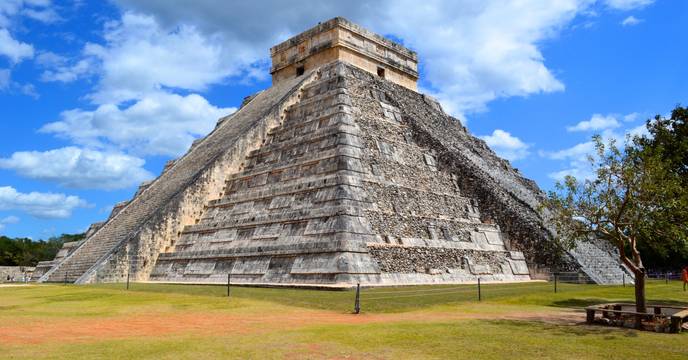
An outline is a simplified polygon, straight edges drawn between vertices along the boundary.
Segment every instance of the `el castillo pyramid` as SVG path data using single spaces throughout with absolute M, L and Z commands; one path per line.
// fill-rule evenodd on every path
M 528 281 L 543 269 L 575 271 L 598 283 L 620 282 L 623 270 L 614 251 L 594 243 L 581 243 L 572 251 L 558 251 L 545 215 L 538 211 L 543 192 L 464 128 L 458 120 L 446 114 L 435 99 L 417 92 L 417 55 L 413 51 L 341 18 L 334 18 L 271 48 L 273 86 L 247 98 L 237 112 L 219 120 L 215 129 L 205 137 L 196 141 L 184 156 L 169 163 L 156 180 L 142 185 L 132 200 L 118 204 L 105 222 L 93 225 L 83 241 L 66 245 L 55 260 L 38 264 L 36 279 L 42 282 L 116 282 L 125 280 L 200 283 L 225 282 L 229 273 L 234 284 L 349 287 L 354 284 L 389 285 L 483 281 Z

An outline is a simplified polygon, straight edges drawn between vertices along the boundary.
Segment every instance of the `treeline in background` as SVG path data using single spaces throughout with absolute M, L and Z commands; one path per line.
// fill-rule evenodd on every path
M 77 241 L 84 239 L 84 234 L 64 234 L 57 237 L 52 237 L 47 240 L 34 240 L 27 238 L 9 238 L 5 236 L 0 236 L 0 266 L 35 266 L 40 261 L 45 261 L 52 260 L 65 242 Z

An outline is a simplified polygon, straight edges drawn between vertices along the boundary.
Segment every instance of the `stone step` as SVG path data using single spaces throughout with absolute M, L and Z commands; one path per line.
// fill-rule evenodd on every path
M 357 136 L 359 134 L 355 134 L 350 131 L 356 129 L 349 124 L 342 122 L 320 126 L 319 122 L 315 121 L 310 124 L 315 124 L 313 129 L 309 129 L 309 131 L 303 135 L 303 138 L 287 140 L 280 142 L 272 142 L 252 152 L 248 157 L 249 161 L 254 161 L 259 158 L 277 154 L 278 155 L 286 151 L 291 153 L 300 148 L 306 148 L 310 150 L 318 150 L 340 144 L 342 140 L 348 140 L 347 134 Z M 343 144 L 353 145 L 346 142 Z
M 617 284 L 622 282 L 624 277 L 625 271 L 621 268 L 618 257 L 590 242 L 580 242 L 576 244 L 576 248 L 571 252 L 581 265 L 584 271 L 590 275 L 596 282 L 606 284 Z M 627 280 L 630 281 L 630 277 L 626 276 Z

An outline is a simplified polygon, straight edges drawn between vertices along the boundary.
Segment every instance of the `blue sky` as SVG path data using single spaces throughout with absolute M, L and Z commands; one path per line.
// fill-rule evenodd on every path
M 677 103 L 688 104 L 688 2 L 679 0 L 443 1 L 316 1 L 260 1 L 232 3 L 214 0 L 177 1 L 151 0 L 81 1 L 1 0 L 0 9 L 0 234 L 38 238 L 86 230 L 89 224 L 106 218 L 113 204 L 131 197 L 139 183 L 158 175 L 166 161 L 183 154 L 193 140 L 213 129 L 216 119 L 233 111 L 245 96 L 270 86 L 268 47 L 333 16 L 342 16 L 404 43 L 419 53 L 422 91 L 438 97 L 446 110 L 460 118 L 473 134 L 486 140 L 489 145 L 546 190 L 563 174 L 588 175 L 583 159 L 591 149 L 589 141 L 593 134 L 620 139 L 627 133 L 641 133 L 644 119 L 669 112 Z

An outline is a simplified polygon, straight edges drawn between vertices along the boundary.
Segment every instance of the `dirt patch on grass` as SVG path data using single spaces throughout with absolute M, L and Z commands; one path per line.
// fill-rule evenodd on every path
M 102 318 L 83 318 L 75 319 L 53 318 L 38 321 L 20 322 L 0 325 L 0 337 L 6 345 L 36 344 L 52 342 L 70 343 L 141 337 L 159 337 L 177 334 L 191 334 L 203 336 L 211 336 L 215 334 L 248 334 L 268 332 L 280 329 L 292 329 L 310 326 L 327 325 L 351 325 L 393 322 L 440 322 L 475 319 L 536 321 L 561 324 L 574 324 L 583 321 L 583 315 L 572 311 L 540 312 L 526 312 L 522 311 L 476 314 L 457 312 L 415 312 L 395 314 L 344 314 L 325 311 L 297 310 L 284 313 L 270 314 L 230 314 L 216 311 L 198 312 L 146 314 L 127 315 Z

